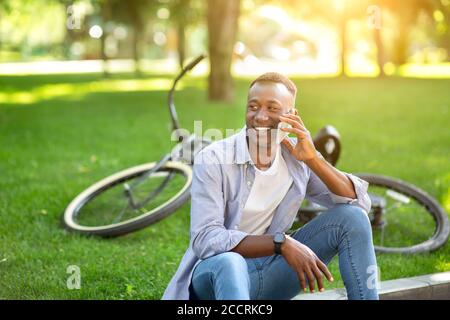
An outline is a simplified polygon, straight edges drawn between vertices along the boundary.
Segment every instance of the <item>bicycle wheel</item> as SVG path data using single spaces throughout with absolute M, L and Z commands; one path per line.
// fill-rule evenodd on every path
M 410 254 L 415 253 L 433 251 L 444 245 L 449 237 L 450 228 L 447 214 L 435 199 L 422 190 L 413 185 L 400 180 L 380 175 L 361 173 L 355 175 L 369 182 L 369 194 L 372 201 L 372 206 L 369 216 L 371 220 L 375 250 L 379 252 Z
M 149 173 L 156 163 L 149 163 L 126 169 L 99 181 L 78 195 L 67 207 L 63 216 L 63 224 L 70 230 L 86 234 L 91 234 L 103 236 L 117 236 L 141 229 L 166 217 L 175 211 L 189 199 L 192 179 L 192 170 L 190 166 L 180 162 L 166 161 L 157 171 Z M 131 192 L 133 201 L 129 201 Z

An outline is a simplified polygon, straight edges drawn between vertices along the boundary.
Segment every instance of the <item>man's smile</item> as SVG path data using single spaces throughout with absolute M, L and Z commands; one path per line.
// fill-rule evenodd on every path
M 272 127 L 254 127 L 254 129 L 256 129 L 258 131 L 264 131 L 272 129 Z

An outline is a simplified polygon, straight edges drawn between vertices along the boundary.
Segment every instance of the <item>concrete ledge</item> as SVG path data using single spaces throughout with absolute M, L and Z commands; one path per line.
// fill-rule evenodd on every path
M 415 277 L 384 281 L 380 282 L 380 288 L 379 292 L 381 300 L 409 300 L 413 299 L 424 300 L 432 299 L 439 300 L 450 300 L 450 272 L 442 272 L 444 273 L 439 273 L 420 276 Z M 292 299 L 294 300 L 347 300 L 346 291 L 343 287 L 338 289 L 330 290 L 320 293 L 301 293 Z

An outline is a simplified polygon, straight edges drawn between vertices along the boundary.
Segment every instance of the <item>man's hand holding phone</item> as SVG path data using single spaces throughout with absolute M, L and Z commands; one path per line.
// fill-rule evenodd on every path
M 295 146 L 291 144 L 289 140 L 283 138 L 282 143 L 287 147 L 290 152 L 297 160 L 302 161 L 308 161 L 313 159 L 317 157 L 317 153 L 312 139 L 310 133 L 306 128 L 302 120 L 298 115 L 290 114 L 285 114 L 279 117 L 281 123 L 285 123 L 289 125 L 288 127 L 281 125 L 280 131 L 284 132 L 288 134 L 291 133 L 295 134 L 297 138 L 297 142 Z

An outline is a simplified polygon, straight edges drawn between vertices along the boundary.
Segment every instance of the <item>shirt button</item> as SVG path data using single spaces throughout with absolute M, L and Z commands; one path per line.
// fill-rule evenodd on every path
M 251 184 L 251 181 L 247 181 L 247 185 L 250 186 L 251 186 L 252 182 Z
M 237 225 L 233 228 L 237 230 L 239 227 L 238 225 Z

